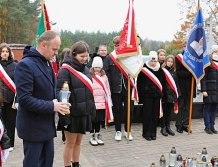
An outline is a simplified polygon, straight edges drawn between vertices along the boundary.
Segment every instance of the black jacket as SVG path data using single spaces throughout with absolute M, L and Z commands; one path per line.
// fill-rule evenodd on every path
M 147 97 L 162 97 L 162 102 L 166 102 L 167 100 L 166 84 L 166 80 L 164 72 L 160 67 L 158 71 L 155 71 L 151 69 L 145 64 L 144 63 L 144 67 L 145 67 L 151 71 L 159 80 L 162 86 L 162 93 L 160 90 L 154 82 L 146 75 L 142 72 L 140 72 L 137 78 L 137 86 L 139 98 L 139 103 L 142 103 L 144 98 Z
M 167 95 L 167 102 L 170 103 L 175 103 L 177 101 L 177 97 L 176 94 L 170 86 L 166 80 L 166 87 L 167 91 L 166 89 Z M 178 95 L 182 95 L 181 94 L 179 86 L 177 73 L 169 68 L 170 67 L 165 66 L 164 68 L 168 70 L 175 82 L 177 89 Z
M 213 67 L 210 66 L 205 69 L 205 75 L 201 81 L 201 91 L 203 92 L 207 92 L 208 96 L 207 97 L 203 97 L 203 102 L 206 103 L 218 103 L 218 70 L 217 70 Z
M 14 62 L 12 58 L 8 57 L 10 58 L 6 61 L 7 60 L 0 60 L 0 63 L 5 71 L 12 80 L 13 82 L 14 80 L 14 71 L 17 63 Z M 13 101 L 14 99 L 14 95 L 15 95 L 9 87 L 2 81 L 3 85 L 2 83 L 3 89 L 3 102 L 5 102 L 9 103 Z
M 58 91 L 60 91 L 62 87 L 64 82 L 67 81 L 69 86 L 69 89 L 71 93 L 69 99 L 69 103 L 71 103 L 70 112 L 70 117 L 79 117 L 84 116 L 90 114 L 93 119 L 95 118 L 95 112 L 96 112 L 93 94 L 92 94 L 87 86 L 77 77 L 68 70 L 66 69 L 60 69 L 59 71 L 57 85 Z M 77 60 L 70 57 L 69 54 L 66 54 L 65 59 L 64 57 L 63 63 L 67 64 L 74 68 L 76 70 L 84 74 L 92 81 L 92 77 L 91 76 L 88 68 L 83 64 L 79 63 Z M 67 125 L 65 121 L 67 121 L 66 116 L 59 115 L 60 117 L 60 122 L 62 126 Z
M 110 85 L 111 93 L 121 93 L 122 90 L 127 90 L 128 86 L 128 81 L 126 77 L 125 76 L 124 77 L 122 73 L 113 61 L 109 55 L 109 67 L 108 71 L 105 72 L 107 73 L 109 77 L 108 77 Z M 132 86 L 129 87 L 132 89 Z
M 176 71 L 178 76 L 178 80 L 181 93 L 181 97 L 183 98 L 190 97 L 191 88 L 192 76 L 191 72 L 188 71 L 178 59 L 176 56 L 175 60 L 176 64 Z M 194 99 L 196 96 L 196 84 L 194 80 L 193 96 Z

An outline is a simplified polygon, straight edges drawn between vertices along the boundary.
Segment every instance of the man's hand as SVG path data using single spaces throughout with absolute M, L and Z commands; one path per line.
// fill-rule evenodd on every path
M 202 92 L 204 97 L 207 97 L 208 96 L 207 92 Z
M 70 114 L 70 108 L 71 104 L 67 102 L 58 102 L 57 99 L 55 99 L 53 100 L 54 106 L 54 111 L 57 112 L 58 112 L 63 115 L 68 114 Z

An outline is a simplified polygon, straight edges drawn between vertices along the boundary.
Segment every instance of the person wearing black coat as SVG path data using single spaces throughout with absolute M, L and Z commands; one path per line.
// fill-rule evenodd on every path
M 160 101 L 162 98 L 162 102 L 166 102 L 167 98 L 166 87 L 166 80 L 165 75 L 158 61 L 157 54 L 155 51 L 150 51 L 148 60 L 145 64 L 143 68 L 147 68 L 154 76 L 152 79 L 150 78 L 145 74 L 141 71 L 138 76 L 137 79 L 137 86 L 139 98 L 139 103 L 143 103 L 143 122 L 142 135 L 145 139 L 149 141 L 152 140 L 156 140 L 157 126 L 157 122 L 159 114 L 161 115 L 160 111 L 161 107 Z M 155 79 L 155 75 L 157 79 L 157 83 L 159 81 L 162 87 L 162 91 L 154 82 L 153 79 Z
M 0 80 L 2 80 L 3 102 L 4 103 L 2 107 L 2 119 L 4 123 L 7 130 L 7 133 L 10 139 L 11 146 L 10 151 L 12 151 L 14 147 L 15 135 L 15 130 L 16 120 L 17 110 L 14 108 L 12 108 L 13 103 L 15 94 L 5 82 L 3 82 L 3 80 L 0 76 Z M 14 71 L 17 64 L 18 63 L 15 63 L 13 58 L 11 49 L 10 48 L 6 43 L 2 43 L 0 46 L 0 52 L 1 54 L 0 59 L 0 63 L 2 67 L 12 81 L 14 81 Z
M 216 134 L 218 133 L 215 129 L 214 127 L 218 104 L 218 45 L 213 45 L 212 48 L 212 52 L 210 56 L 211 64 L 211 65 L 206 68 L 205 71 L 205 75 L 201 81 L 201 91 L 203 94 L 203 103 L 204 101 L 203 115 L 205 128 L 205 132 L 208 134 Z
M 111 91 L 111 95 L 113 106 L 114 121 L 116 133 L 115 136 L 115 140 L 118 141 L 122 140 L 122 126 L 121 128 L 122 120 L 122 113 L 124 107 L 124 116 L 125 116 L 124 120 L 125 120 L 123 136 L 127 138 L 127 115 L 128 107 L 128 83 L 127 79 L 120 70 L 115 63 L 116 60 L 113 61 L 111 56 L 113 56 L 114 55 L 110 54 L 109 59 L 109 69 L 105 71 L 108 77 Z M 117 36 L 113 38 L 114 52 L 117 52 L 117 50 L 119 46 L 120 36 Z M 130 101 L 130 128 L 133 119 L 134 103 L 134 102 L 131 98 Z M 134 139 L 130 131 L 128 140 L 132 141 Z M 130 93 L 132 90 L 132 86 L 130 86 Z M 131 132 L 131 127 L 130 130 Z
M 176 134 L 171 130 L 170 125 L 170 116 L 172 111 L 174 111 L 174 107 L 176 102 L 177 102 L 178 98 L 176 93 L 172 88 L 168 82 L 166 82 L 167 94 L 167 101 L 164 103 L 162 103 L 163 112 L 163 116 L 164 117 L 160 118 L 161 128 L 161 134 L 164 136 L 168 136 L 168 134 L 173 136 Z M 162 68 L 165 68 L 169 73 L 171 75 L 174 82 L 177 90 L 178 96 L 181 94 L 180 91 L 178 80 L 178 77 L 176 71 L 175 57 L 172 55 L 168 55 L 165 60 L 163 64 L 162 63 Z M 167 75 L 166 72 L 165 75 Z
M 178 77 L 179 85 L 181 93 L 178 100 L 179 107 L 178 108 L 178 113 L 176 116 L 176 120 L 175 124 L 177 132 L 179 133 L 183 133 L 183 130 L 187 132 L 188 132 L 188 127 L 190 108 L 190 95 L 191 91 L 192 75 L 182 63 L 178 58 L 179 58 L 179 56 L 178 54 L 175 59 L 176 61 L 176 70 Z M 193 94 L 193 98 L 197 97 L 196 96 L 196 83 L 194 82 Z M 180 54 L 181 57 L 183 57 L 184 51 Z M 184 43 L 184 47 L 186 44 L 187 43 Z M 191 129 L 190 132 L 192 132 Z
M 66 52 L 62 65 L 59 71 L 57 85 L 58 91 L 60 91 L 64 83 L 67 82 L 69 86 L 69 90 L 71 93 L 69 99 L 69 103 L 71 103 L 70 114 L 64 115 L 59 115 L 58 127 L 60 127 L 64 130 L 66 141 L 64 148 L 63 154 L 64 162 L 65 167 L 71 167 L 71 160 L 73 167 L 79 167 L 79 159 L 81 144 L 83 136 L 87 130 L 89 133 L 92 129 L 92 122 L 95 118 L 96 111 L 93 93 L 91 91 L 89 86 L 93 85 L 87 85 L 83 82 L 84 79 L 89 81 L 92 84 L 92 78 L 88 68 L 84 65 L 87 60 L 89 51 L 89 47 L 87 43 L 83 41 L 79 41 L 72 45 L 70 52 Z M 63 68 L 67 66 L 76 71 L 77 75 L 73 74 L 69 69 Z

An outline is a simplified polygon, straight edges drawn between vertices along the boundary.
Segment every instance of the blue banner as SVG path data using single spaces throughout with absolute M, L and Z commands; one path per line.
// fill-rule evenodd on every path
M 208 66 L 210 65 L 209 55 L 207 53 L 206 38 L 204 29 L 204 25 L 202 13 L 200 9 L 199 9 L 192 29 L 189 35 L 189 39 L 188 40 L 186 49 L 183 56 L 183 62 L 184 64 L 189 70 L 193 75 L 195 79 L 199 81 L 199 80 L 203 78 L 204 74 L 204 69 Z

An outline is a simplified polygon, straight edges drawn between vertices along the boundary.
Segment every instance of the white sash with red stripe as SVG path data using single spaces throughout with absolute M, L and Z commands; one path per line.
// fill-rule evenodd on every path
M 143 67 L 141 71 L 147 76 L 150 78 L 148 79 L 151 79 L 160 90 L 162 93 L 162 86 L 158 78 L 149 70 L 145 67 Z M 159 115 L 160 119 L 163 115 L 162 106 L 162 102 L 160 97 L 160 104 Z
M 130 76 L 129 77 L 128 74 L 116 60 L 115 58 L 116 56 L 116 52 L 114 51 L 112 52 L 111 52 L 110 56 L 112 60 L 117 67 L 126 78 L 128 79 L 128 76 L 130 79 L 130 83 L 132 87 L 132 100 L 136 100 L 134 101 L 138 102 L 138 96 L 137 87 L 136 87 L 134 79 Z
M 5 71 L 1 64 L 0 65 L 0 77 L 9 88 L 12 92 L 16 93 L 16 87 L 13 81 L 12 80 Z
M 179 97 L 176 84 L 172 76 L 167 69 L 163 68 L 162 68 L 165 74 L 165 75 L 167 82 L 170 86 L 172 90 L 176 93 L 176 97 L 178 98 Z M 174 106 L 175 111 L 178 111 L 178 101 L 175 102 L 175 108 Z
M 213 66 L 217 71 L 218 69 L 218 62 L 213 61 Z
M 93 83 L 92 82 L 87 76 L 80 72 L 76 70 L 70 66 L 66 64 L 63 64 L 60 69 L 65 68 L 67 69 L 72 73 L 84 83 L 88 88 L 91 92 L 93 95 Z
M 106 128 L 108 126 L 108 122 L 112 122 L 114 118 L 113 116 L 112 107 L 112 101 L 108 91 L 108 89 L 105 84 L 101 77 L 97 75 L 96 75 L 93 77 L 94 81 L 95 79 L 97 83 L 101 86 L 105 93 L 105 101 L 106 117 L 105 124 Z

